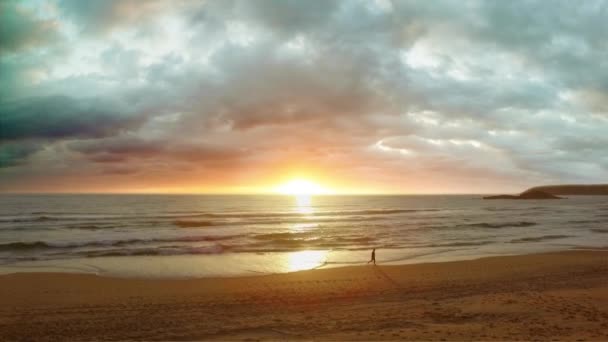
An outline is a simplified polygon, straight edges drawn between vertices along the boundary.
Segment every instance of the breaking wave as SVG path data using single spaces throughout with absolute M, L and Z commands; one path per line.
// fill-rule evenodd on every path
M 231 247 L 220 244 L 216 244 L 212 246 L 193 248 L 147 248 L 125 249 L 116 249 L 97 251 L 86 251 L 73 253 L 73 256 L 78 257 L 88 257 L 86 258 L 99 257 L 126 256 L 151 256 L 174 255 L 199 255 L 220 254 L 229 251 Z
M 169 243 L 174 242 L 178 243 L 189 242 L 209 242 L 227 240 L 234 238 L 236 236 L 183 236 L 185 237 L 167 238 L 139 239 L 110 240 L 108 241 L 90 241 L 74 243 L 63 243 L 42 241 L 22 242 L 15 242 L 0 244 L 0 251 L 14 251 L 40 249 L 70 249 L 86 247 L 103 247 L 124 246 L 138 244 L 161 243 Z
M 509 242 L 514 243 L 522 243 L 535 242 L 539 242 L 549 240 L 561 239 L 566 238 L 573 237 L 569 235 L 543 235 L 545 236 L 529 237 L 517 239 L 514 239 Z
M 86 220 L 113 220 L 136 219 L 178 219 L 211 218 L 234 219 L 259 218 L 287 218 L 310 217 L 338 216 L 353 215 L 386 215 L 406 213 L 427 212 L 435 212 L 442 209 L 426 208 L 421 209 L 377 209 L 355 210 L 325 211 L 318 211 L 309 213 L 291 212 L 234 212 L 218 213 L 196 212 L 178 212 L 160 215 L 112 214 L 97 214 L 93 213 L 89 214 L 67 213 L 35 212 L 31 213 L 30 216 L 18 217 L 11 216 L 7 217 L 0 217 L 0 222 L 24 223 L 31 222 L 63 221 Z

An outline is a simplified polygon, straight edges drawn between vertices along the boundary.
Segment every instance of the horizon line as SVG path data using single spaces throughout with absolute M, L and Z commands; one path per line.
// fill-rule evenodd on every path
M 217 192 L 29 192 L 0 192 L 0 196 L 5 195 L 203 195 L 226 196 L 299 196 L 301 195 L 314 197 L 335 196 L 409 196 L 418 195 L 422 196 L 443 195 L 483 195 L 501 193 L 499 192 L 461 193 L 460 192 L 448 193 L 338 193 L 316 194 L 298 194 L 266 193 L 239 193 Z

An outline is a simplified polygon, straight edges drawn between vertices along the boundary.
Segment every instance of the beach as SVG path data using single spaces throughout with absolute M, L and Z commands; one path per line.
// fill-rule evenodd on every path
M 17 273 L 0 276 L 0 340 L 290 340 L 295 339 L 346 340 L 608 340 L 608 249 L 594 249 L 524 255 L 491 257 L 474 260 L 388 266 L 363 265 L 268 275 L 222 278 L 173 279 L 112 278 L 86 274 L 52 273 Z

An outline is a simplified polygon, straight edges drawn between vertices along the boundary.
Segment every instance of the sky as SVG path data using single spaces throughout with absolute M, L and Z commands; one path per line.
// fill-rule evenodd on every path
M 138 192 L 252 193 L 267 192 L 292 179 L 305 179 L 337 193 L 472 193 L 518 192 L 535 185 L 569 183 L 606 183 L 608 173 L 608 1 L 399 1 L 379 0 L 233 1 L 45 0 L 23 1 L 1 0 L 0 9 L 0 192 Z

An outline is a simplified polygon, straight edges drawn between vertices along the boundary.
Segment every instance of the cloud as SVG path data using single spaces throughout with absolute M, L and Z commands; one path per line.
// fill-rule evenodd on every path
M 0 41 L 3 41 L 0 45 L 0 55 L 11 53 L 19 52 L 48 44 L 60 38 L 58 27 L 58 23 L 53 20 L 41 19 L 37 18 L 30 10 L 21 6 L 18 1 L 7 0 L 0 2 Z
M 59 0 L 59 7 L 64 15 L 75 23 L 81 32 L 88 34 L 103 34 L 121 26 L 142 24 L 149 18 L 169 6 L 171 2 L 162 0 L 157 0 L 147 1 L 143 3 L 137 0 L 93 0 L 89 1 L 67 0 Z
M 165 161 L 178 160 L 205 166 L 221 164 L 227 162 L 236 162 L 247 157 L 248 149 L 240 147 L 220 146 L 209 143 L 199 143 L 195 144 L 170 140 L 147 140 L 134 136 L 125 135 L 107 138 L 82 140 L 71 142 L 67 145 L 70 150 L 78 152 L 97 163 L 124 163 L 130 160 L 137 160 L 141 161 L 147 159 L 155 161 L 161 160 Z
M 101 154 L 128 155 L 146 155 L 153 156 L 162 150 L 162 142 L 152 141 L 148 141 L 132 136 L 119 136 L 114 138 L 93 139 L 71 142 L 68 146 L 73 150 L 86 154 Z
M 243 181 L 281 169 L 311 168 L 357 184 L 368 183 L 378 188 L 403 191 L 433 187 L 445 192 L 487 188 L 517 190 L 527 184 L 597 180 L 608 176 L 604 137 L 608 127 L 607 104 L 608 74 L 605 15 L 605 2 L 537 1 L 483 2 L 438 1 L 431 4 L 412 1 L 222 1 L 201 3 L 157 1 L 61 1 L 55 14 L 41 17 L 35 3 L 26 3 L 14 31 L 21 42 L 7 45 L 12 55 L 0 55 L 0 77 L 7 88 L 0 96 L 1 146 L 23 164 L 10 169 L 43 164 L 68 165 L 85 173 L 101 168 L 115 179 L 125 176 L 131 182 L 171 178 L 172 172 L 183 172 L 208 182 Z M 29 34 L 42 25 L 52 25 L 59 36 L 31 40 Z M 37 148 L 17 148 L 34 143 L 54 158 L 30 158 Z M 425 180 L 417 183 L 403 177 L 406 173 Z M 68 48 L 60 48 L 60 37 L 68 40 Z
M 98 137 L 115 134 L 137 124 L 140 119 L 136 116 L 118 110 L 110 103 L 93 99 L 89 100 L 82 99 L 78 100 L 64 96 L 51 96 L 53 97 L 29 98 L 16 101 L 0 103 L 0 110 L 2 114 L 0 118 L 1 136 L 3 141 L 37 138 L 48 139 L 55 139 L 81 137 Z
M 17 166 L 25 163 L 26 158 L 43 148 L 39 145 L 31 142 L 27 143 L 22 143 L 16 144 L 0 144 L 0 168 L 4 168 L 13 166 Z

